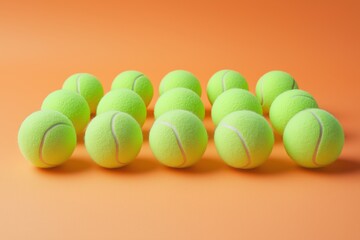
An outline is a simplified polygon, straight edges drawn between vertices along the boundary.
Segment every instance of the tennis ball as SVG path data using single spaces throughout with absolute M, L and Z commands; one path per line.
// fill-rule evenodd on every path
M 234 168 L 249 169 L 257 167 L 264 163 L 268 158 L 272 150 L 274 143 L 274 136 L 271 127 L 263 116 L 248 110 L 242 110 L 240 111 L 232 112 L 221 121 L 215 130 L 214 136 L 214 140 L 217 151 L 226 164 Z
M 248 84 L 245 79 L 240 73 L 233 70 L 220 70 L 213 75 L 208 82 L 207 87 L 207 95 L 209 100 L 211 104 L 213 104 L 216 98 L 225 91 L 229 89 L 235 88 L 239 88 L 243 89 L 248 90 Z
M 118 89 L 109 92 L 102 98 L 98 105 L 97 114 L 100 114 L 109 111 L 117 111 L 124 112 L 129 114 L 142 126 L 145 121 L 147 112 L 146 111 L 146 107 L 144 102 L 139 95 L 132 91 L 128 89 Z
M 72 154 L 76 146 L 76 132 L 72 123 L 66 116 L 56 111 L 50 110 L 42 110 L 33 113 L 24 120 L 20 127 L 18 134 L 18 142 L 21 153 L 27 159 L 35 166 L 41 168 L 49 168 L 57 166 L 65 162 Z
M 297 113 L 305 109 L 310 108 L 319 108 L 316 101 L 308 92 L 301 90 L 296 89 L 292 90 L 289 90 L 279 95 L 273 102 L 270 108 L 269 114 L 270 120 L 276 132 L 282 135 L 286 125 L 291 118 Z
M 169 111 L 179 109 L 186 110 L 192 112 L 202 120 L 204 119 L 205 115 L 205 108 L 199 96 L 194 92 L 188 89 L 184 88 L 175 88 L 168 91 L 163 94 L 158 100 L 155 106 L 154 111 L 154 115 L 156 119 L 161 115 Z
M 45 99 L 42 104 L 41 109 L 44 110 L 54 110 L 60 112 L 69 118 L 72 122 L 78 135 L 81 134 L 89 122 L 90 120 L 90 110 L 88 105 L 85 99 L 80 95 L 68 90 L 58 90 L 49 94 Z
M 71 76 L 65 80 L 65 81 L 62 88 L 66 90 L 74 91 L 84 97 L 88 104 L 90 109 L 90 112 L 95 115 L 97 106 L 100 100 L 103 96 L 104 95 L 104 91 L 102 86 L 99 80 L 94 76 L 88 73 L 76 73 Z
M 212 107 L 211 116 L 212 114 L 212 119 L 215 125 L 218 125 L 219 123 L 224 117 L 232 112 L 242 110 L 250 110 L 255 112 L 261 115 L 262 113 L 262 109 L 260 104 L 256 97 L 247 90 L 237 88 L 233 88 L 226 91 L 220 95 L 218 97 L 214 103 Z
M 299 88 L 292 76 L 285 72 L 281 71 L 270 71 L 262 76 L 258 81 L 256 87 L 256 95 L 262 105 L 263 111 L 266 115 L 268 113 L 271 105 L 277 96 L 288 90 Z
M 111 88 L 112 90 L 116 89 L 123 88 L 129 89 L 137 93 L 143 100 L 146 106 L 148 106 L 152 99 L 153 95 L 153 87 L 151 82 L 148 78 L 147 76 L 140 72 L 132 70 L 128 70 L 130 71 L 125 71 L 116 76 L 114 80 L 113 81 Z
M 164 113 L 154 123 L 149 134 L 149 142 L 152 151 L 158 161 L 167 166 L 177 168 L 183 168 L 191 166 L 197 162 L 202 156 L 206 148 L 208 140 L 208 136 L 205 127 L 199 118 L 191 112 L 183 110 L 175 110 Z
M 309 168 L 319 168 L 330 164 L 336 160 L 340 154 L 344 144 L 344 132 L 338 120 L 332 115 L 326 111 L 314 108 L 315 109 L 306 109 L 296 114 L 288 123 L 285 128 L 283 138 L 284 145 L 287 153 L 295 162 L 301 166 Z
M 175 70 L 168 73 L 168 74 L 164 76 L 160 83 L 159 90 L 160 95 L 171 89 L 180 87 L 187 88 L 193 91 L 198 95 L 201 96 L 202 91 L 200 83 L 198 79 L 191 73 L 187 71 L 183 70 Z
M 106 168 L 116 168 L 124 166 L 132 162 L 139 152 L 142 146 L 143 138 L 140 126 L 133 117 L 126 113 L 115 111 L 109 111 L 95 117 L 90 123 L 85 133 L 85 146 L 93 161 L 99 165 Z

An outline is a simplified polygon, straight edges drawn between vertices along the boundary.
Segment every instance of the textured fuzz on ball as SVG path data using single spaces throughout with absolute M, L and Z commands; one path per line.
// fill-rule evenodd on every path
M 293 77 L 287 73 L 282 71 L 270 71 L 262 76 L 258 81 L 256 87 L 256 95 L 262 105 L 263 111 L 266 115 L 268 113 L 271 105 L 277 96 L 288 90 L 299 88 L 297 84 Z
M 198 95 L 201 96 L 202 91 L 200 83 L 198 79 L 191 73 L 187 71 L 183 70 L 175 70 L 171 72 L 170 72 L 166 75 L 164 77 L 161 81 L 159 88 L 159 91 L 160 95 L 171 89 L 180 87 L 187 88 L 193 91 Z
M 340 124 L 334 116 L 324 110 L 318 109 L 306 109 L 296 114 L 288 123 L 284 131 L 283 140 L 286 151 L 291 158 L 298 164 L 304 167 L 313 168 L 319 168 L 330 164 L 336 160 L 340 154 L 344 144 L 344 133 Z
M 310 94 L 302 90 L 294 89 L 295 90 L 290 90 L 283 93 L 278 96 L 273 102 L 270 108 L 269 115 L 272 125 L 275 131 L 281 135 L 282 135 L 288 121 L 297 113 L 305 109 L 310 108 L 318 108 L 316 101 Z
M 220 70 L 213 75 L 208 82 L 207 87 L 207 95 L 209 100 L 211 104 L 213 104 L 217 97 L 225 91 L 234 88 L 239 88 L 243 89 L 248 90 L 248 84 L 245 79 L 239 72 L 232 70 Z
M 94 76 L 88 73 L 78 73 L 71 76 L 67 79 L 65 81 L 63 85 L 63 89 L 73 91 L 79 94 L 84 97 L 88 104 L 90 109 L 90 112 L 95 115 L 97 106 L 100 100 L 103 96 L 104 95 L 104 91 L 101 82 Z
M 137 93 L 143 100 L 146 106 L 148 106 L 152 99 L 153 95 L 153 86 L 151 82 L 148 78 L 147 76 L 140 72 L 139 71 L 129 70 L 130 71 L 125 71 L 116 76 L 114 80 L 113 81 L 111 88 L 111 90 L 124 88 L 129 89 Z
M 97 110 L 97 115 L 109 111 L 117 111 L 124 112 L 129 114 L 142 126 L 145 121 L 147 112 L 146 111 L 146 107 L 144 102 L 139 95 L 132 91 L 128 89 L 118 89 L 109 92 L 103 97 L 99 103 Z
M 158 100 L 155 106 L 154 110 L 154 114 L 155 118 L 157 118 L 166 112 L 179 109 L 186 110 L 191 112 L 198 116 L 202 121 L 205 116 L 205 108 L 200 98 L 197 94 L 190 90 L 185 88 L 175 88 L 163 94 Z
M 42 104 L 41 109 L 46 110 L 54 110 L 60 112 L 69 118 L 72 122 L 78 135 L 84 132 L 84 130 L 90 120 L 90 110 L 88 105 L 85 99 L 80 95 L 72 91 L 66 90 L 58 90 L 49 94 L 45 99 Z
M 232 112 L 242 110 L 248 110 L 253 111 L 259 114 L 262 114 L 262 109 L 260 104 L 256 97 L 249 92 L 249 91 L 237 88 L 234 88 L 226 91 L 217 98 L 213 105 L 211 113 L 214 124 L 218 125 L 221 120 L 227 115 Z
M 149 138 L 150 147 L 157 160 L 163 164 L 170 167 L 179 168 L 189 167 L 197 162 L 202 156 L 206 148 L 208 140 L 208 136 L 205 127 L 199 118 L 192 113 L 184 110 L 173 110 L 161 115 L 154 123 L 150 131 Z
M 76 133 L 72 122 L 64 115 L 56 111 L 48 110 L 44 110 L 35 112 L 26 118 L 19 129 L 18 140 L 19 147 L 23 156 L 27 159 L 34 165 L 41 168 L 49 168 L 57 166 L 65 162 L 72 154 L 76 145 Z
M 243 110 L 234 112 L 228 115 L 220 122 L 215 131 L 214 138 L 217 151 L 221 157 L 228 165 L 236 168 L 247 169 L 254 168 L 264 163 L 268 158 L 272 150 L 274 142 L 274 136 L 270 126 L 263 116 L 248 110 Z
M 111 111 L 104 113 L 97 116 L 92 120 L 87 129 L 85 135 L 85 146 L 92 159 L 99 165 L 106 168 L 117 168 L 128 164 L 133 161 L 138 154 L 142 146 L 143 138 L 140 126 L 133 117 L 126 113 L 115 111 Z

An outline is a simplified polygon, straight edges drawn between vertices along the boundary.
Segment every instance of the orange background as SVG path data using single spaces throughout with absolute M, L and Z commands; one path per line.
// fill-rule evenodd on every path
M 1 132 L 0 203 L 0 239 L 128 239 L 360 239 L 360 145 L 359 108 L 360 8 L 359 1 L 175 1 L 102 1 L 3 1 L 0 5 Z M 110 88 L 112 79 L 123 70 L 134 69 L 144 72 L 154 82 L 156 93 L 150 108 L 150 114 L 157 99 L 159 82 L 166 73 L 174 69 L 186 69 L 194 73 L 201 81 L 203 88 L 203 101 L 209 109 L 205 88 L 208 79 L 215 71 L 225 68 L 236 69 L 246 77 L 253 93 L 258 77 L 271 69 L 282 69 L 292 74 L 301 88 L 313 94 L 321 107 L 333 113 L 344 126 L 346 142 L 341 156 L 335 164 L 321 170 L 307 170 L 296 166 L 287 156 L 279 138 L 268 162 L 256 170 L 242 171 L 231 169 L 222 162 L 216 152 L 212 138 L 214 127 L 207 112 L 205 123 L 209 132 L 210 142 L 202 160 L 191 169 L 175 170 L 161 166 L 153 157 L 146 139 L 139 155 L 133 164 L 118 170 L 105 170 L 93 164 L 81 142 L 69 161 L 63 166 L 50 170 L 40 170 L 33 167 L 21 156 L 17 144 L 18 128 L 26 116 L 39 109 L 43 99 L 51 92 L 61 87 L 65 78 L 76 72 L 90 72 L 100 78 L 107 92 Z M 153 121 L 151 113 L 143 129 L 145 139 Z

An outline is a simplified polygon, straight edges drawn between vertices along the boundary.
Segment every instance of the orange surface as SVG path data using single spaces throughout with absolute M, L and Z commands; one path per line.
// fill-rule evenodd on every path
M 360 239 L 360 123 L 359 104 L 360 10 L 359 1 L 227 1 L 119 1 L 85 1 L 67 2 L 61 1 L 2 1 L 0 9 L 1 130 L 0 205 L 0 239 L 283 239 Z M 105 170 L 92 163 L 81 142 L 70 160 L 64 166 L 50 170 L 40 170 L 33 167 L 21 156 L 17 144 L 17 131 L 24 118 L 32 112 L 39 109 L 42 101 L 50 92 L 60 88 L 65 78 L 76 72 L 89 72 L 99 76 L 107 92 L 115 75 L 123 70 L 136 69 L 147 73 L 156 87 L 156 95 L 150 107 L 152 109 L 157 98 L 157 87 L 160 80 L 168 71 L 181 68 L 191 71 L 202 81 L 204 103 L 209 107 L 205 91 L 206 82 L 213 73 L 222 68 L 239 70 L 247 79 L 252 92 L 259 77 L 269 70 L 280 69 L 290 72 L 297 80 L 301 88 L 313 94 L 321 107 L 333 113 L 343 125 L 346 136 L 346 143 L 340 158 L 335 164 L 320 170 L 308 170 L 298 167 L 287 157 L 281 141 L 277 140 L 269 161 L 258 169 L 250 171 L 239 171 L 229 168 L 219 159 L 212 140 L 214 127 L 208 113 L 205 122 L 211 140 L 202 160 L 191 169 L 175 170 L 164 167 L 157 163 L 150 151 L 147 138 L 154 117 L 150 115 L 143 129 L 146 140 L 139 156 L 133 164 L 118 170 Z

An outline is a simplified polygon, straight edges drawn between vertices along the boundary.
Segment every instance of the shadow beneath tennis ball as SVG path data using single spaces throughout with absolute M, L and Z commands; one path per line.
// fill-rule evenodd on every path
M 154 109 L 147 109 L 147 119 L 153 119 L 154 117 Z
M 316 174 L 324 174 L 335 175 L 348 174 L 358 172 L 360 171 L 360 159 L 353 159 L 339 158 L 339 159 L 330 165 L 322 168 L 311 169 L 307 168 L 301 168 L 305 171 Z
M 205 109 L 205 118 L 211 118 L 211 109 L 207 109 L 209 108 Z
M 281 144 L 283 142 L 282 135 L 279 134 L 274 131 L 274 140 L 275 140 L 274 144 Z
M 39 168 L 38 170 L 43 173 L 48 174 L 57 174 L 61 175 L 70 174 L 74 174 L 85 171 L 89 169 L 93 166 L 93 164 L 90 160 L 77 158 L 70 158 L 68 161 L 61 165 L 56 167 L 47 169 L 43 169 Z
M 176 172 L 180 174 L 189 174 L 193 175 L 200 174 L 206 174 L 213 173 L 220 170 L 220 169 L 225 167 L 224 163 L 219 160 L 210 158 L 204 158 L 200 160 L 199 161 L 199 162 L 192 166 L 187 168 L 172 168 L 168 167 L 166 168 L 170 171 Z
M 345 142 L 350 141 L 348 142 L 352 142 L 358 138 L 358 137 L 355 132 L 351 131 L 345 130 Z
M 135 174 L 142 174 L 150 172 L 156 170 L 159 166 L 159 164 L 155 161 L 142 158 L 137 158 L 131 163 L 123 167 L 113 169 L 101 168 L 104 172 L 111 174 L 126 174 L 130 175 Z
M 79 144 L 83 145 L 84 143 L 84 141 L 85 133 L 84 133 L 77 135 L 77 144 Z
M 149 135 L 150 129 L 145 129 L 142 131 L 143 137 L 143 141 L 146 142 L 149 140 Z
M 286 159 L 270 158 L 262 165 L 256 168 L 252 169 L 242 169 L 230 168 L 237 172 L 242 173 L 240 174 L 259 175 L 268 175 L 281 174 L 292 170 L 296 168 L 296 165 L 291 162 L 290 160 Z

